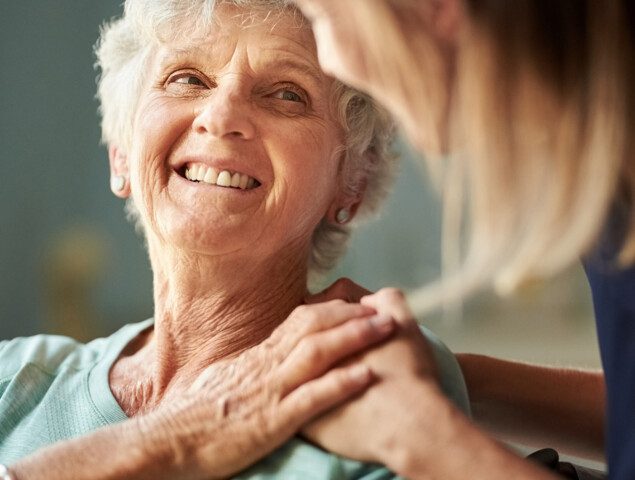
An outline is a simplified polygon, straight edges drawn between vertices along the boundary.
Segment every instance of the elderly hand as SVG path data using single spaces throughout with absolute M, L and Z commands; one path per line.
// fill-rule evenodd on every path
M 282 444 L 311 419 L 365 389 L 372 380 L 371 370 L 365 363 L 331 368 L 352 354 L 384 339 L 395 329 L 391 317 L 376 315 L 371 305 L 349 304 L 339 300 L 329 302 L 298 307 L 268 340 L 233 359 L 220 361 L 208 367 L 178 402 L 139 419 L 139 424 L 146 433 L 146 448 L 150 455 L 159 455 L 179 465 L 188 478 L 223 478 L 244 469 Z
M 425 429 L 425 424 L 431 416 L 426 406 L 425 391 L 438 391 L 435 366 L 430 348 L 415 321 L 401 292 L 395 289 L 384 289 L 361 299 L 362 304 L 372 308 L 379 314 L 392 317 L 398 325 L 396 334 L 387 342 L 355 357 L 354 364 L 364 364 L 370 368 L 377 379 L 376 383 L 357 398 L 346 403 L 304 427 L 302 433 L 312 441 L 331 451 L 357 460 L 380 462 L 398 470 L 394 447 L 404 432 L 414 428 Z M 389 452 L 394 453 L 389 459 L 385 455 Z

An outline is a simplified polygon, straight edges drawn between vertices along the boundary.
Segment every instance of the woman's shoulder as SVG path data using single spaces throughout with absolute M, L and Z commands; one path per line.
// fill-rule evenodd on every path
M 436 334 L 426 327 L 419 325 L 421 331 L 427 339 L 432 351 L 438 371 L 440 386 L 447 397 L 467 416 L 471 416 L 471 411 L 467 388 L 463 374 L 455 355 L 451 351 Z
M 145 327 L 148 321 L 135 324 L 127 325 L 106 338 L 99 338 L 87 343 L 80 342 L 70 337 L 58 335 L 42 334 L 29 337 L 20 337 L 0 342 L 0 382 L 13 376 L 27 365 L 34 366 L 48 374 L 55 375 L 63 368 L 80 369 L 93 365 L 113 344 L 119 341 L 125 341 L 125 337 L 132 335 L 141 328 Z
M 0 344 L 0 381 L 13 375 L 26 365 L 34 365 L 49 373 L 53 373 L 70 358 L 75 357 L 84 350 L 85 345 L 69 337 L 42 334 L 29 337 L 18 337 L 11 340 L 5 341 Z

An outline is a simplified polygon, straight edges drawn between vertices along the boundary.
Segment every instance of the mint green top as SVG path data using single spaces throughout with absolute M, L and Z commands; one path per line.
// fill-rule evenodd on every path
M 109 370 L 125 346 L 143 330 L 152 325 L 152 319 L 142 322 L 125 326 L 109 337 L 82 344 L 66 337 L 43 335 L 0 342 L 0 463 L 10 464 L 42 447 L 55 442 L 84 434 L 101 427 L 127 419 L 111 392 L 108 380 Z M 400 478 L 381 466 L 353 461 L 328 453 L 297 438 L 293 438 L 277 450 L 235 478 L 242 480 L 261 480 L 279 478 L 287 480 L 359 479 L 378 480 Z M 466 413 L 468 408 L 465 386 L 456 360 L 446 348 L 426 331 L 432 342 L 446 392 Z M 406 416 L 408 412 L 395 412 Z

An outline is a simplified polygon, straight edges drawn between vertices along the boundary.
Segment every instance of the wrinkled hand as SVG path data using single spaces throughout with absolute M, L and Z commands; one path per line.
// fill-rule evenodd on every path
M 383 289 L 375 294 L 362 298 L 360 302 L 381 314 L 394 318 L 398 326 L 395 335 L 388 341 L 356 356 L 347 363 L 365 364 L 372 370 L 376 380 L 373 385 L 357 397 L 305 426 L 302 430 L 304 436 L 326 449 L 347 457 L 359 460 L 384 463 L 396 470 L 399 466 L 391 465 L 395 458 L 385 456 L 389 452 L 393 452 L 404 432 L 414 428 L 423 428 L 431 413 L 426 408 L 425 391 L 438 391 L 435 365 L 429 345 L 415 322 L 402 293 L 395 289 Z
M 205 370 L 178 402 L 139 419 L 141 428 L 147 433 L 148 442 L 145 448 L 162 452 L 178 465 L 183 478 L 224 478 L 249 466 L 282 444 L 311 419 L 365 389 L 373 379 L 370 369 L 363 364 L 332 367 L 347 357 L 386 338 L 394 329 L 395 323 L 389 318 L 375 315 L 374 309 L 369 305 L 351 304 L 337 300 L 329 302 L 298 307 L 290 316 L 266 341 L 234 358 L 214 363 Z

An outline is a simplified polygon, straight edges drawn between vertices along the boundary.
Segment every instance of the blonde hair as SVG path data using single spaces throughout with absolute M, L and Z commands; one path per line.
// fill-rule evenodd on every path
M 126 0 L 123 16 L 104 25 L 96 48 L 97 66 L 100 70 L 97 93 L 102 117 L 102 141 L 106 144 L 127 148 L 131 142 L 133 117 L 144 80 L 144 73 L 148 59 L 156 45 L 173 41 L 183 32 L 192 35 L 207 33 L 213 24 L 215 8 L 220 4 L 230 4 L 243 9 L 248 20 L 261 21 L 274 15 L 295 15 L 299 28 L 305 25 L 305 18 L 285 0 Z M 396 157 L 391 150 L 394 128 L 392 118 L 367 95 L 336 81 L 331 105 L 344 132 L 344 142 L 339 151 L 344 192 L 353 196 L 364 190 L 362 202 L 357 212 L 356 221 L 366 218 L 377 212 L 393 181 Z M 313 234 L 311 251 L 308 263 L 312 281 L 318 280 L 322 274 L 332 268 L 345 250 L 352 226 L 336 224 L 323 220 Z M 136 206 L 130 199 L 127 204 L 128 216 L 142 233 L 143 229 Z
M 444 200 L 445 273 L 442 280 L 411 295 L 412 308 L 424 310 L 438 306 L 444 300 L 460 298 L 478 288 L 491 284 L 501 293 L 510 292 L 527 280 L 551 275 L 591 251 L 616 201 L 632 202 L 635 191 L 635 135 L 635 86 L 634 7 L 626 0 L 606 2 L 597 0 L 518 0 L 513 2 L 465 0 L 456 50 L 447 49 L 431 27 L 434 3 L 414 0 L 387 0 L 379 2 L 356 2 L 355 28 L 366 56 L 362 61 L 370 78 L 378 80 L 374 92 L 391 92 L 382 99 L 401 120 L 414 143 L 426 153 L 431 170 L 442 185 Z M 624 266 L 635 261 L 635 209 L 631 208 L 618 261 Z M 449 145 L 452 156 L 441 164 L 437 154 Z M 443 61 L 446 55 L 455 55 L 455 62 Z M 451 125 L 445 137 L 443 125 Z

